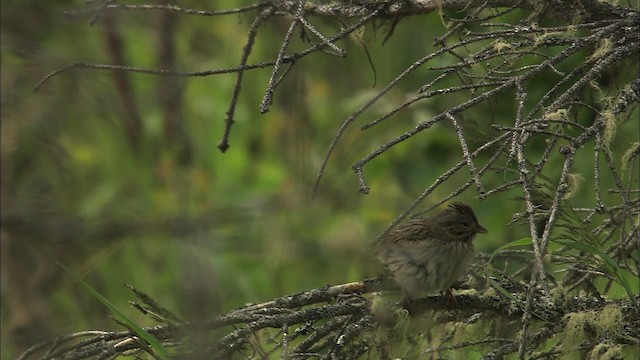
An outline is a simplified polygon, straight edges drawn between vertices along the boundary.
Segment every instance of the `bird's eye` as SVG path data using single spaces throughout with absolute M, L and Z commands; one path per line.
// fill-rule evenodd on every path
M 470 222 L 464 221 L 460 223 L 461 226 L 465 228 L 468 228 L 470 224 L 468 223 Z

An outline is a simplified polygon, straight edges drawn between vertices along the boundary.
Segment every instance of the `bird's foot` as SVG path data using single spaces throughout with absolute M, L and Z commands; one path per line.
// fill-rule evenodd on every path
M 400 304 L 403 308 L 407 310 L 410 315 L 415 314 L 417 311 L 419 303 L 418 299 L 412 297 L 405 292 L 403 290 L 403 298 Z
M 448 309 L 452 309 L 456 307 L 456 300 L 455 296 L 450 288 L 448 288 L 442 292 L 442 294 L 445 304 Z

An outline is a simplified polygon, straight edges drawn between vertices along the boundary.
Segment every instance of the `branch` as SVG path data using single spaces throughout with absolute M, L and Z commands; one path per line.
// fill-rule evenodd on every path
M 185 346 L 188 334 L 200 334 L 204 331 L 224 329 L 225 333 L 203 351 L 214 359 L 228 358 L 240 354 L 249 355 L 254 347 L 249 339 L 259 333 L 271 338 L 274 349 L 265 351 L 279 351 L 286 347 L 288 355 L 301 359 L 332 355 L 350 358 L 356 353 L 372 353 L 379 338 L 374 334 L 386 325 L 379 322 L 380 316 L 379 306 L 372 310 L 372 304 L 390 295 L 379 295 L 386 285 L 379 279 L 367 279 L 362 281 L 320 288 L 278 298 L 268 302 L 247 306 L 216 317 L 206 324 L 169 324 L 146 328 L 155 337 L 174 351 L 174 356 L 183 357 L 194 349 Z M 550 329 L 557 330 L 566 320 L 566 314 L 586 312 L 598 312 L 614 305 L 630 323 L 620 333 L 612 334 L 614 340 L 626 342 L 640 335 L 640 328 L 634 304 L 627 300 L 607 300 L 586 296 L 574 296 L 558 299 L 554 302 L 542 301 L 550 296 L 536 288 L 532 293 L 532 313 L 537 321 L 547 325 L 542 331 L 529 335 L 526 341 L 533 348 L 555 335 Z M 31 358 L 39 351 L 50 348 L 40 359 L 87 359 L 98 355 L 112 357 L 140 352 L 142 348 L 131 331 L 115 332 L 91 331 L 71 334 L 32 347 L 17 359 L 21 360 Z M 412 309 L 414 315 L 430 310 L 449 313 L 453 316 L 476 313 L 486 313 L 492 318 L 516 319 L 524 313 L 521 306 L 528 290 L 524 283 L 501 279 L 496 281 L 503 288 L 519 291 L 506 296 L 470 291 L 456 296 L 454 304 L 447 303 L 442 296 L 431 296 L 419 300 Z M 507 343 L 493 352 L 504 354 L 512 353 L 518 349 L 511 339 L 497 339 L 489 342 Z M 453 343 L 449 348 L 454 349 L 485 344 L 490 341 Z M 371 345 L 366 350 L 356 345 L 365 343 Z M 297 344 L 293 349 L 288 344 L 295 339 Z M 400 309 L 396 303 L 390 307 L 393 319 L 393 308 Z M 78 343 L 73 342 L 82 337 L 88 338 Z M 277 335 L 266 335 L 275 330 Z M 282 329 L 295 329 L 291 333 Z

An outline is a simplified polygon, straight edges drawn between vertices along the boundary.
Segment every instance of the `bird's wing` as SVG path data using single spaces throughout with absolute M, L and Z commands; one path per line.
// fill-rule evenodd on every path
M 425 239 L 431 237 L 431 230 L 429 226 L 425 226 L 424 219 L 416 218 L 408 221 L 399 225 L 390 232 L 385 238 L 383 242 L 392 243 L 396 243 L 402 241 L 420 241 Z

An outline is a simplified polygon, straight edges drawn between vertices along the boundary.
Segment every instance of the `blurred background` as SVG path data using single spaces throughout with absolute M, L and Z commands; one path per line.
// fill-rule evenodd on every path
M 330 160 L 316 197 L 311 197 L 315 178 L 332 138 L 344 119 L 413 62 L 432 51 L 433 38 L 446 30 L 437 14 L 408 18 L 399 23 L 391 39 L 382 44 L 390 24 L 367 28 L 363 37 L 375 67 L 375 77 L 362 45 L 350 38 L 338 43 L 350 53 L 346 59 L 319 53 L 299 61 L 277 89 L 271 111 L 263 116 L 258 109 L 272 69 L 246 71 L 226 154 L 217 150 L 236 74 L 183 78 L 81 69 L 71 70 L 51 79 L 35 94 L 32 87 L 49 72 L 75 62 L 118 64 L 157 69 L 200 71 L 237 66 L 255 11 L 238 15 L 202 17 L 151 11 L 105 12 L 93 27 L 87 25 L 94 12 L 70 16 L 63 13 L 86 7 L 84 1 L 34 1 L 2 0 L 1 8 L 1 181 L 1 310 L 2 358 L 10 358 L 39 341 L 73 331 L 120 329 L 109 317 L 109 311 L 56 265 L 56 260 L 67 266 L 141 325 L 153 325 L 126 302 L 135 298 L 122 284 L 130 283 L 185 319 L 206 319 L 239 306 L 326 285 L 348 282 L 381 274 L 371 250 L 372 240 L 433 181 L 462 158 L 457 137 L 450 125 L 438 124 L 423 134 L 392 149 L 366 166 L 365 175 L 372 192 L 362 196 L 351 165 L 377 147 L 456 102 L 455 96 L 419 103 L 371 130 L 361 132 L 358 127 L 391 109 L 436 75 L 420 69 L 369 110 L 346 132 Z M 476 250 L 489 251 L 528 234 L 528 226 L 510 224 L 514 212 L 523 210 L 514 192 L 499 193 L 479 204 L 474 186 L 456 199 L 470 204 L 490 234 L 476 239 Z M 291 19 L 279 17 L 261 27 L 249 64 L 274 59 Z M 513 96 L 505 102 L 476 107 L 464 119 L 481 132 L 494 123 L 513 118 Z M 426 199 L 421 210 L 436 203 L 468 180 L 465 168 Z M 637 124 L 626 124 L 612 146 L 613 156 L 620 156 L 637 137 Z M 576 162 L 586 181 L 575 204 L 591 207 L 593 189 L 588 183 L 593 164 Z M 243 1 L 179 1 L 180 6 L 214 10 L 242 6 Z M 342 24 L 330 19 L 310 18 L 326 34 L 338 33 Z M 489 190 L 506 181 L 504 173 L 482 178 Z M 289 52 L 309 47 L 296 35 Z

